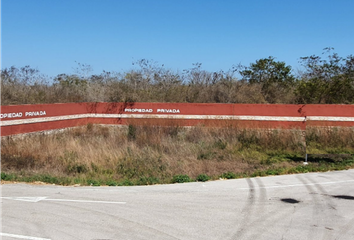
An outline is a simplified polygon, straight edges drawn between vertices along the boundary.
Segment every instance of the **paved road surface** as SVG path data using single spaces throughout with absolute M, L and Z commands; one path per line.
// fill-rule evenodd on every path
M 99 240 L 118 239 L 233 239 L 331 239 L 350 240 L 354 239 L 354 170 L 336 172 L 318 173 L 207 182 L 166 185 L 123 187 L 66 187 L 46 185 L 8 184 L 2 185 L 2 226 L 1 233 L 2 239 L 62 240 L 71 239 Z

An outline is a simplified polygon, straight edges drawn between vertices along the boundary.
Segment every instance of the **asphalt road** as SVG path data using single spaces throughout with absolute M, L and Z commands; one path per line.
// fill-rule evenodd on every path
M 67 187 L 47 185 L 8 184 L 1 185 L 2 225 L 1 233 L 2 239 L 62 240 L 71 239 L 105 240 L 112 239 L 261 239 L 354 239 L 354 170 L 334 172 L 316 173 L 231 180 L 224 180 L 201 183 L 190 183 L 166 185 L 123 187 Z

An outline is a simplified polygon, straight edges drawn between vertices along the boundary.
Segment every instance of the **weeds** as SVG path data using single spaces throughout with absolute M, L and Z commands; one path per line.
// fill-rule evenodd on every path
M 327 127 L 308 127 L 306 130 L 306 138 L 307 154 L 339 154 L 343 153 L 350 154 L 354 154 L 354 128 Z
M 131 124 L 125 128 L 119 127 L 111 127 L 90 124 L 51 135 L 27 135 L 22 138 L 4 137 L 1 142 L 1 157 L 2 167 L 1 180 L 6 181 L 40 181 L 54 184 L 71 185 L 69 184 L 121 186 L 158 184 L 171 182 L 206 181 L 219 178 L 230 179 L 242 177 L 273 175 L 303 172 L 347 169 L 354 166 L 354 130 L 350 128 L 309 128 L 305 139 L 301 130 L 270 130 L 240 129 L 236 126 L 228 126 L 224 128 L 207 128 L 200 126 L 189 128 L 182 128 L 177 125 L 167 126 L 137 125 Z M 302 166 L 307 151 L 309 165 Z

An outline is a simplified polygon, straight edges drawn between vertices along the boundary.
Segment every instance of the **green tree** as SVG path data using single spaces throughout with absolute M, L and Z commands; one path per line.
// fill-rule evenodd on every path
M 284 62 L 275 61 L 274 57 L 270 56 L 270 57 L 257 60 L 255 63 L 251 63 L 249 67 L 240 66 L 241 70 L 239 72 L 242 77 L 242 80 L 246 81 L 250 84 L 261 84 L 261 92 L 266 102 L 270 103 L 274 103 L 278 102 L 279 96 L 289 93 L 291 89 L 295 82 L 295 78 L 292 73 L 292 68 Z
M 325 48 L 323 54 L 321 55 L 328 54 L 326 58 L 314 55 L 307 57 L 301 57 L 301 63 L 305 70 L 300 76 L 300 80 L 298 83 L 296 90 L 297 101 L 301 103 L 320 103 L 333 104 L 338 103 L 354 103 L 354 56 L 351 55 L 346 58 L 342 58 L 336 53 L 332 53 L 333 48 Z

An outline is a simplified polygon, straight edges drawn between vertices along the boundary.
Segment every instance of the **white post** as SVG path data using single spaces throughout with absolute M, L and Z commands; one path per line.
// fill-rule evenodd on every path
M 306 152 L 305 161 L 303 164 L 306 165 L 308 164 L 307 159 L 307 154 Z

